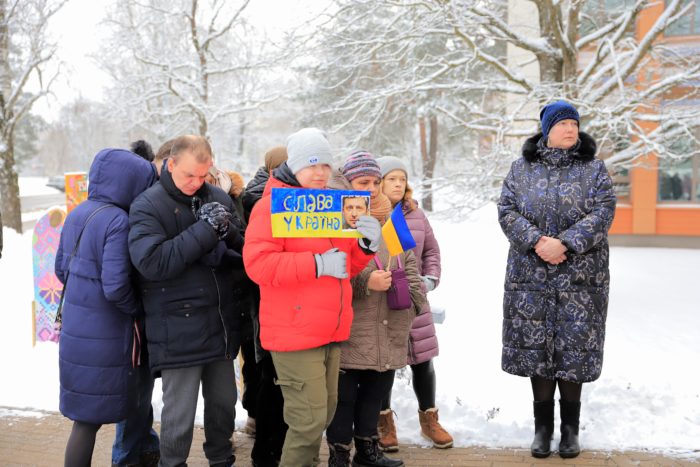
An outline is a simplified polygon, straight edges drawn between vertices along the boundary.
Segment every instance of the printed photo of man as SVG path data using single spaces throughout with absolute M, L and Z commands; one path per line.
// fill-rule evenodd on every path
M 356 224 L 360 216 L 369 214 L 369 197 L 365 196 L 342 196 L 343 230 L 356 229 Z

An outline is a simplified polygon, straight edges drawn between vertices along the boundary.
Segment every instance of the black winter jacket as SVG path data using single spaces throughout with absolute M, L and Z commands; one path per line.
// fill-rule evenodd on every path
M 169 172 L 165 168 L 159 182 L 139 196 L 130 207 L 129 254 L 138 273 L 145 314 L 151 372 L 157 377 L 162 369 L 187 367 L 236 357 L 240 344 L 240 313 L 234 293 L 243 268 L 240 252 L 243 240 L 239 230 L 241 223 L 237 219 L 226 240 L 219 240 L 213 228 L 205 220 L 196 220 L 195 213 L 202 204 L 217 201 L 233 212 L 231 198 L 221 189 L 205 183 L 191 198 L 177 189 Z

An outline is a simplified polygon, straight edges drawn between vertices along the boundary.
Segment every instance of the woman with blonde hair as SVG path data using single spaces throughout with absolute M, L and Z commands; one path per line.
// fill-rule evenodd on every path
M 421 434 L 432 442 L 433 447 L 442 449 L 453 447 L 453 438 L 438 421 L 438 410 L 436 406 L 436 376 L 432 361 L 439 353 L 438 342 L 429 303 L 425 303 L 424 310 L 414 320 L 410 334 L 409 351 L 408 358 L 412 373 L 413 388 L 418 401 L 418 409 Z M 430 224 L 425 214 L 412 197 L 412 190 L 408 183 L 408 171 L 402 160 L 392 156 L 385 156 L 377 160 L 381 169 L 383 193 L 388 197 L 393 206 L 401 204 L 406 221 L 417 245 L 413 250 L 418 264 L 419 273 L 427 291 L 432 291 L 439 285 L 441 274 L 441 262 L 440 249 Z M 398 441 L 390 404 L 391 389 L 382 405 L 379 424 L 381 438 L 380 443 L 387 452 L 398 451 Z

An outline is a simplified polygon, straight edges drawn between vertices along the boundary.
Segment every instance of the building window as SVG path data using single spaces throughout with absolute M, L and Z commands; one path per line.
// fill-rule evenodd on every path
M 676 22 L 666 29 L 665 36 L 678 36 L 695 35 L 700 34 L 700 1 L 696 0 L 688 13 L 679 18 Z M 682 4 L 687 5 L 692 0 L 685 0 Z
M 627 11 L 634 6 L 636 0 L 586 0 L 583 6 L 579 31 L 582 36 L 589 34 L 605 26 L 614 18 Z M 627 34 L 633 34 L 632 31 Z
M 700 156 L 696 156 L 678 160 L 662 160 L 659 162 L 658 199 L 661 202 L 689 202 L 700 203 Z
M 630 176 L 628 168 L 616 168 L 611 170 L 611 174 L 613 182 L 613 186 L 617 197 L 618 202 L 625 203 L 630 203 Z

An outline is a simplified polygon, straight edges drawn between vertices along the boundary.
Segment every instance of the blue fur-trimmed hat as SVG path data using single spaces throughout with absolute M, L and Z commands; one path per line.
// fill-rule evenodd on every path
M 580 121 L 580 117 L 578 112 L 575 107 L 563 100 L 558 100 L 543 107 L 540 113 L 540 117 L 543 136 L 547 138 L 549 132 L 553 126 L 561 120 L 572 119 L 579 123 Z

